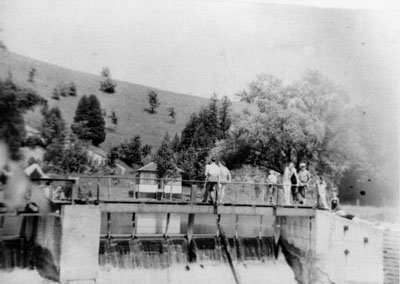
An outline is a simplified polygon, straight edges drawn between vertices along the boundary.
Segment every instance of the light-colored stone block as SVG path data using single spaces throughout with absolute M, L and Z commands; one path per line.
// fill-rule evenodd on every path
M 99 207 L 94 205 L 69 205 L 63 207 L 62 211 L 61 222 L 62 226 L 60 268 L 60 282 L 63 283 L 82 283 L 78 281 L 92 281 L 96 279 L 98 271 L 99 238 L 100 230 L 101 215 Z

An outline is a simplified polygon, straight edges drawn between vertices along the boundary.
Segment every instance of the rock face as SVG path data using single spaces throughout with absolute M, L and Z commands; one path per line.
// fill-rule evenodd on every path
M 281 217 L 279 221 L 281 226 L 281 235 L 279 243 L 287 261 L 295 273 L 298 283 L 364 283 L 376 284 L 383 283 L 383 231 L 368 224 L 342 218 L 325 211 L 316 211 L 315 218 L 305 217 Z

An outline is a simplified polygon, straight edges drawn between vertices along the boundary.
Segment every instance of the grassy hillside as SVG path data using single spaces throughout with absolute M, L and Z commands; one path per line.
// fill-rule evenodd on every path
M 29 87 L 35 90 L 42 96 L 48 100 L 50 106 L 57 105 L 61 110 L 69 126 L 73 119 L 75 110 L 80 97 L 86 94 L 97 94 L 103 108 L 109 113 L 113 108 L 118 115 L 118 125 L 116 130 L 107 119 L 108 128 L 106 141 L 100 147 L 107 149 L 135 135 L 140 135 L 143 142 L 157 147 L 167 130 L 171 136 L 181 132 L 184 126 L 193 112 L 197 112 L 202 106 L 208 103 L 208 99 L 175 93 L 135 84 L 117 81 L 116 94 L 106 94 L 99 90 L 100 76 L 75 71 L 35 60 L 9 52 L 0 51 L 0 78 L 6 78 L 10 69 L 14 82 L 23 87 Z M 60 83 L 67 83 L 72 81 L 76 84 L 78 97 L 61 97 L 59 101 L 51 99 L 53 88 Z M 152 115 L 143 110 L 148 107 L 147 95 L 150 89 L 158 93 L 161 103 L 157 113 Z M 27 123 L 34 127 L 39 127 L 41 118 L 40 112 L 37 110 L 26 115 Z M 174 107 L 177 113 L 176 124 L 172 123 L 167 111 L 168 107 Z M 28 83 L 28 73 L 32 67 L 37 70 L 34 83 Z

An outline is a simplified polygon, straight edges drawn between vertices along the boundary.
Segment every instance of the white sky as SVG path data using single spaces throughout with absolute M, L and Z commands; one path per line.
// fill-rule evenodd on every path
M 369 96 L 373 105 L 384 95 L 389 104 L 396 98 L 398 71 L 399 25 L 398 20 L 399 4 L 398 0 L 337 0 L 333 1 L 321 0 L 283 0 L 278 2 L 297 5 L 282 5 L 270 4 L 271 0 L 240 1 L 184 0 L 85 0 L 1 0 L 0 5 L 0 36 L 10 50 L 30 57 L 77 70 L 98 74 L 102 67 L 109 66 L 114 78 L 173 91 L 208 97 L 214 92 L 230 96 L 242 89 L 260 73 L 268 73 L 290 81 L 296 79 L 307 69 L 316 69 L 356 95 Z M 318 6 L 326 9 L 297 6 L 301 4 Z M 336 9 L 343 6 L 352 10 Z M 354 10 L 362 7 L 368 10 Z

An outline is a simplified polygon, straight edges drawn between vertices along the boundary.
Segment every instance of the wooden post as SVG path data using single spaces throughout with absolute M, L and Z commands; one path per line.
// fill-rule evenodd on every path
M 167 238 L 168 234 L 168 230 L 170 221 L 170 213 L 167 213 L 166 225 L 164 234 L 164 238 Z
M 100 199 L 100 179 L 101 178 L 97 177 L 97 199 L 98 203 Z
M 132 238 L 133 240 L 136 234 L 136 216 L 134 212 L 132 215 Z
M 229 244 L 224 231 L 220 223 L 220 214 L 218 214 L 217 219 L 217 226 L 219 233 L 222 245 L 223 248 L 229 264 L 231 269 L 232 274 L 234 278 L 236 284 L 241 284 L 241 280 L 237 271 L 234 265 L 232 257 L 229 250 Z
M 191 262 L 195 262 L 197 258 L 197 253 L 196 246 L 193 239 L 193 231 L 195 218 L 195 214 L 188 214 L 188 218 L 187 235 L 187 241 L 188 257 L 188 261 Z
M 109 212 L 107 212 L 107 237 L 109 241 L 111 238 L 111 213 Z
M 188 214 L 188 219 L 187 234 L 188 242 L 190 242 L 193 236 L 193 231 L 195 218 L 195 214 Z
M 263 217 L 261 214 L 260 218 L 260 222 L 259 226 L 260 224 L 259 231 L 259 236 L 260 240 L 262 236 L 263 224 Z
M 110 200 L 110 196 L 111 184 L 111 178 L 108 178 L 108 200 Z
M 235 231 L 234 235 L 235 233 L 235 237 L 237 240 L 238 236 L 239 222 L 239 215 L 235 215 Z
M 236 204 L 238 204 L 238 200 L 239 188 L 239 184 L 237 184 L 236 187 Z
M 197 187 L 197 185 L 193 183 L 192 185 L 191 183 L 190 198 L 190 202 L 191 204 L 196 201 Z

